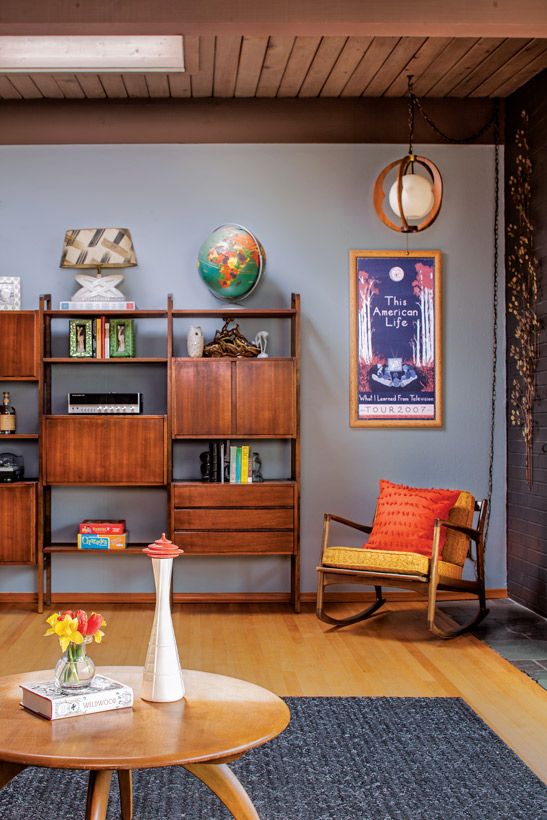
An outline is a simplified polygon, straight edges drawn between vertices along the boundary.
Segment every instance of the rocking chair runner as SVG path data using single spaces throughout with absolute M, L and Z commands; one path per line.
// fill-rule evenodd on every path
M 382 593 L 382 586 L 409 588 L 428 595 L 428 628 L 440 638 L 450 638 L 462 634 L 480 622 L 487 615 L 484 570 L 484 530 L 487 513 L 487 500 L 476 502 L 468 492 L 461 492 L 447 520 L 436 519 L 434 527 L 431 558 L 418 553 L 338 546 L 329 546 L 331 522 L 337 522 L 365 533 L 372 533 L 372 526 L 363 525 L 332 514 L 325 514 L 324 519 L 321 562 L 318 568 L 317 606 L 316 613 L 318 618 L 327 623 L 339 626 L 352 624 L 368 618 L 385 603 Z M 330 585 L 348 583 L 374 586 L 376 599 L 370 607 L 345 618 L 336 618 L 325 612 L 325 588 Z M 465 625 L 450 631 L 443 629 L 436 624 L 437 590 L 473 593 L 478 596 L 479 610 L 475 618 Z M 475 543 L 476 580 L 462 580 L 461 575 L 466 558 L 471 558 L 471 542 Z M 441 559 L 441 529 L 446 527 L 446 538 Z M 476 528 L 471 526 L 475 512 L 479 515 Z

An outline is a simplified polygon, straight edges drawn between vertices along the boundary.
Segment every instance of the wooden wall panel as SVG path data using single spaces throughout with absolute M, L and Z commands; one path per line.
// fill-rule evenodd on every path
M 521 122 L 521 110 L 527 110 L 529 117 L 528 139 L 532 164 L 532 219 L 535 231 L 536 245 L 534 249 L 541 273 L 542 300 L 537 305 L 538 314 L 544 323 L 540 338 L 540 357 L 537 375 L 538 400 L 534 413 L 533 486 L 530 490 L 525 479 L 525 450 L 520 429 L 510 425 L 510 415 L 507 421 L 507 513 L 508 593 L 511 598 L 547 616 L 547 413 L 544 408 L 547 397 L 547 214 L 545 208 L 547 197 L 547 177 L 545 163 L 547 152 L 547 99 L 545 95 L 547 70 L 508 100 L 506 131 L 506 222 L 516 222 L 516 217 L 508 184 L 516 154 L 514 135 Z M 507 358 L 508 410 L 510 414 L 510 392 L 515 365 L 513 359 Z M 515 328 L 513 316 L 507 315 L 507 349 L 511 344 Z

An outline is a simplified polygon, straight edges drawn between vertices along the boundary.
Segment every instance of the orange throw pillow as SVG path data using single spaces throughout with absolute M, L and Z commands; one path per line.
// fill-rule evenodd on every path
M 430 558 L 432 553 L 433 533 L 435 518 L 447 519 L 450 511 L 460 495 L 460 490 L 415 488 L 394 484 L 386 480 L 380 480 L 380 490 L 372 532 L 368 540 L 362 547 L 370 549 L 411 552 L 422 554 Z M 447 531 L 443 528 L 441 532 L 441 556 Z

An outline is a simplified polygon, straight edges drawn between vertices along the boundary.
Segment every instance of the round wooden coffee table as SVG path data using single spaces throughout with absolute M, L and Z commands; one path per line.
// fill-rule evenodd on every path
M 284 730 L 291 717 L 285 702 L 272 693 L 246 681 L 204 672 L 184 670 L 186 693 L 185 699 L 171 703 L 151 703 L 140 699 L 142 667 L 103 667 L 98 672 L 129 685 L 134 689 L 135 702 L 132 708 L 52 721 L 35 716 L 20 707 L 21 691 L 18 684 L 52 679 L 51 670 L 42 671 L 0 678 L 0 788 L 27 766 L 90 770 L 85 820 L 101 820 L 105 819 L 112 773 L 117 772 L 120 785 L 122 819 L 132 818 L 131 769 L 180 765 L 204 782 L 222 801 L 235 818 L 245 820 L 258 817 L 251 800 L 227 764 L 237 759 L 248 750 L 266 743 Z

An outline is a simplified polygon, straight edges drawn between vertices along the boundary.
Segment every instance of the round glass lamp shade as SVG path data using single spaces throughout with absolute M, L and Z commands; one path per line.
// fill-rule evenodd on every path
M 266 264 L 266 255 L 261 243 L 248 229 L 236 224 L 225 224 L 215 229 L 203 243 L 198 253 L 197 266 L 200 276 L 213 295 L 220 299 L 231 301 L 246 298 L 257 286 Z
M 403 212 L 407 220 L 418 220 L 423 218 L 432 210 L 434 203 L 434 198 L 432 186 L 426 178 L 418 174 L 412 173 L 408 173 L 403 176 L 402 181 L 402 189 L 401 196 Z M 396 180 L 391 187 L 388 199 L 390 207 L 397 216 L 401 217 L 398 198 L 398 180 Z

